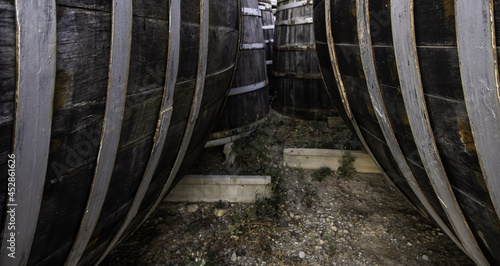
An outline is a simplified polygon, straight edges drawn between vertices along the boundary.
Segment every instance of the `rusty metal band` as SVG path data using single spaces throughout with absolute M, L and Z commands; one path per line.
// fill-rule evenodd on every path
M 286 73 L 273 71 L 271 73 L 273 77 L 280 78 L 286 78 L 305 79 L 322 79 L 321 73 L 310 73 L 294 72 L 290 72 Z
M 275 45 L 273 48 L 278 51 L 315 51 L 315 44 L 306 44 L 302 45 Z
M 275 24 L 271 24 L 267 25 L 263 25 L 262 28 L 264 30 L 273 30 L 275 28 L 274 25 Z
M 278 21 L 276 22 L 276 26 L 282 26 L 299 25 L 312 24 L 313 22 L 312 13 L 311 16 L 300 17 L 290 18 L 292 19 Z
M 241 9 L 242 15 L 247 16 L 252 16 L 261 17 L 262 15 L 261 9 L 255 8 L 244 7 Z
M 500 218 L 500 139 L 500 91 L 494 21 L 493 6 L 493 0 L 488 0 L 473 2 L 461 0 L 455 0 L 457 40 L 461 73 L 464 95 L 478 156 L 481 167 L 495 211 Z
M 361 59 L 368 89 L 371 101 L 381 129 L 387 144 L 397 164 L 410 187 L 414 193 L 431 216 L 443 230 L 459 247 L 463 249 L 462 244 L 454 235 L 434 209 L 421 189 L 406 160 L 395 135 L 391 122 L 389 121 L 387 111 L 383 101 L 382 93 L 380 88 L 376 70 L 370 29 L 370 21 L 368 4 L 368 0 L 356 0 L 357 18 L 357 27 Z
M 310 0 L 303 0 L 299 1 L 294 1 L 290 3 L 286 4 L 281 4 L 283 5 L 278 4 L 276 11 L 276 12 L 288 9 L 310 5 L 312 6 L 312 1 Z
M 41 1 L 27 1 L 15 0 L 17 32 L 16 40 L 17 74 L 14 144 L 13 149 L 15 164 L 15 180 L 16 192 L 14 197 L 9 196 L 6 200 L 6 221 L 14 215 L 16 223 L 15 229 L 10 230 L 6 222 L 3 232 L 4 236 L 2 242 L 0 260 L 0 265 L 26 265 L 28 260 L 36 229 L 39 215 L 47 167 L 50 144 L 52 117 L 52 110 L 55 88 L 56 66 L 56 5 L 55 0 Z M 9 256 L 10 251 L 6 248 L 11 246 L 7 241 L 11 235 L 15 233 L 15 258 Z
M 267 77 L 264 81 L 249 85 L 240 87 L 232 88 L 229 94 L 229 96 L 237 95 L 246 93 L 258 90 L 264 88 L 268 85 L 268 82 Z
M 107 96 L 103 126 L 98 158 L 95 169 L 94 178 L 86 208 L 75 240 L 73 246 L 67 259 L 65 265 L 72 266 L 77 265 L 87 245 L 99 218 L 113 172 L 115 160 L 118 148 L 124 112 L 129 71 L 132 31 L 132 0 L 113 0 L 112 5 L 112 33 Z
M 161 107 L 158 120 L 157 129 L 155 133 L 153 146 L 147 166 L 133 201 L 122 224 L 106 249 L 100 257 L 97 264 L 99 264 L 120 240 L 123 234 L 136 215 L 141 204 L 145 196 L 158 164 L 166 139 L 171 120 L 173 109 L 173 102 L 174 92 L 177 81 L 177 77 L 180 55 L 181 27 L 181 0 L 169 0 L 169 30 L 168 53 L 164 90 Z
M 190 143 L 197 120 L 200 112 L 203 95 L 208 59 L 209 24 L 209 0 L 200 0 L 200 38 L 199 47 L 198 66 L 194 97 L 190 114 L 187 123 L 181 144 L 180 149 L 169 176 L 158 198 L 142 222 L 146 220 L 149 215 L 153 212 L 156 207 L 163 199 L 175 178 L 179 170 Z
M 254 50 L 263 49 L 265 48 L 265 44 L 263 43 L 242 43 L 240 46 L 240 50 Z
M 413 0 L 391 0 L 391 14 L 393 38 L 398 71 L 403 97 L 411 128 L 421 159 L 432 185 L 457 236 L 460 240 L 469 256 L 479 265 L 488 264 L 482 253 L 464 217 L 457 201 L 454 195 L 438 151 L 430 123 L 425 101 L 419 67 L 414 29 Z

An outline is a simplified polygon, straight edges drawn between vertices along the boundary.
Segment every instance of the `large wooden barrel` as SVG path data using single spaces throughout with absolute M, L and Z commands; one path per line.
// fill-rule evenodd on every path
M 271 2 L 270 0 L 259 0 L 259 8 L 261 11 L 261 18 L 263 34 L 264 38 L 266 59 L 266 66 L 268 79 L 271 84 L 272 81 L 271 75 L 272 67 L 273 54 L 274 36 L 274 27 L 275 21 L 273 12 Z
M 238 1 L 178 0 L 124 0 L 102 1 L 87 0 L 29 1 L 0 0 L 0 171 L 4 177 L 0 178 L 0 226 L 3 232 L 0 259 L 0 265 L 92 265 L 102 260 L 113 247 L 143 222 L 165 195 L 172 183 L 194 160 L 203 147 L 226 96 L 234 71 L 238 44 Z
M 207 146 L 214 146 L 228 143 L 251 132 L 254 126 L 268 114 L 269 110 L 269 103 L 268 80 L 266 72 L 266 62 L 265 47 L 263 35 L 261 19 L 262 13 L 259 8 L 257 0 L 242 0 L 242 7 L 240 11 L 241 21 L 241 30 L 240 43 L 236 73 L 230 92 L 222 112 L 208 143 Z
M 283 113 L 300 117 L 313 119 L 335 114 L 334 108 L 330 101 L 323 83 L 318 65 L 315 49 L 313 29 L 313 8 L 312 1 L 308 0 L 279 0 L 277 7 L 275 28 L 273 69 L 272 72 L 273 79 L 272 86 L 272 107 Z
M 411 200 L 424 209 L 452 240 L 479 265 L 500 265 L 500 84 L 497 64 L 500 27 L 500 0 L 468 1 L 464 0 L 428 1 L 395 0 L 387 1 L 346 1 L 316 0 L 314 11 L 316 44 L 324 79 L 332 96 L 342 97 L 335 102 L 338 109 L 354 129 L 381 167 L 394 182 L 400 185 Z

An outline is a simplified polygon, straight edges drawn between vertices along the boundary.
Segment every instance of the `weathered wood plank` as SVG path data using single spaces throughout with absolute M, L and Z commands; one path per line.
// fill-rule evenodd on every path
M 0 256 L 0 265 L 25 265 L 28 261 L 38 222 L 43 191 L 48 158 L 51 133 L 52 111 L 52 105 L 48 104 L 52 102 L 54 97 L 56 65 L 56 8 L 55 1 L 33 2 L 15 1 L 17 29 L 17 72 L 15 122 L 15 130 L 12 156 L 8 157 L 15 166 L 14 176 L 9 173 L 9 177 L 14 177 L 9 186 L 15 188 L 15 194 L 8 197 L 7 206 L 10 212 L 9 216 L 15 215 L 15 227 L 4 226 L 4 236 L 2 240 L 2 252 Z M 10 242 L 6 242 L 13 237 L 15 245 L 14 250 L 9 250 Z
M 462 243 L 466 251 L 473 259 L 478 264 L 487 264 L 486 260 L 482 254 L 478 245 L 458 204 L 449 184 L 447 175 L 440 159 L 430 124 L 424 97 L 419 70 L 415 36 L 412 30 L 414 26 L 413 4 L 413 0 L 406 0 L 404 1 L 391 1 L 391 15 L 393 23 L 392 26 L 396 58 L 398 67 L 401 86 L 409 120 L 419 153 L 425 168 L 431 180 L 431 182 L 440 200 L 456 234 Z
M 458 50 L 459 54 L 462 80 L 467 108 L 476 147 L 481 166 L 496 213 L 500 218 L 500 178 L 498 178 L 500 171 L 500 130 L 500 85 L 495 38 L 493 10 L 492 1 L 483 1 L 479 4 L 474 4 L 464 1 L 456 1 L 456 8 Z M 487 18 L 481 20 L 477 18 Z
M 112 175 L 119 144 L 119 138 L 122 126 L 127 90 L 132 34 L 132 0 L 127 1 L 113 1 L 112 36 L 110 63 L 110 69 L 105 113 L 99 152 L 93 181 L 87 204 L 75 241 L 66 261 L 66 265 L 77 265 L 88 243 L 94 229 L 98 221 L 106 196 Z
M 357 0 L 358 36 L 360 43 L 360 47 L 361 59 L 371 101 L 378 121 L 386 142 L 393 155 L 396 162 L 410 187 L 430 215 L 443 230 L 459 247 L 463 248 L 460 242 L 435 210 L 425 195 L 409 166 L 396 138 L 387 114 L 386 107 L 383 101 L 375 66 L 375 62 L 371 37 L 369 11 L 367 0 Z
M 314 44 L 314 34 L 312 21 L 313 17 L 313 6 L 311 1 L 292 1 L 282 0 L 279 1 L 276 15 L 273 60 L 272 70 L 271 74 L 273 78 L 271 92 L 274 96 L 273 107 L 285 113 L 310 119 L 315 118 L 324 118 L 336 114 L 323 83 L 319 79 L 321 76 Z M 308 107 L 311 111 L 307 112 Z

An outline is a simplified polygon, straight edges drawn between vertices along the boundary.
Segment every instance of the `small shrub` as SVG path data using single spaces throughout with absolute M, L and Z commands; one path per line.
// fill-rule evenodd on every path
M 351 154 L 350 152 L 345 152 L 339 162 L 340 165 L 337 170 L 339 176 L 344 178 L 351 177 L 356 171 L 355 167 L 353 165 L 355 159 Z
M 326 176 L 330 175 L 332 172 L 332 170 L 330 168 L 326 167 L 321 167 L 320 169 L 316 170 L 312 173 L 312 180 L 320 182 L 324 180 Z

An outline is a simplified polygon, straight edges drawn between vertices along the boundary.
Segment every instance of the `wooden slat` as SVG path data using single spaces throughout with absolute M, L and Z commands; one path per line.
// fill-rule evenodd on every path
M 109 69 L 108 88 L 105 113 L 98 158 L 94 175 L 94 178 L 87 204 L 77 236 L 65 264 L 70 266 L 77 265 L 86 247 L 99 218 L 104 203 L 111 178 L 117 153 L 121 130 L 125 105 L 125 100 L 127 92 L 132 32 L 132 0 L 114 0 L 112 8 L 112 38 Z
M 190 114 L 188 120 L 185 130 L 180 149 L 172 169 L 166 182 L 159 196 L 141 223 L 141 224 L 149 217 L 156 207 L 162 200 L 168 191 L 178 172 L 185 156 L 198 118 L 202 101 L 207 67 L 209 31 L 209 0 L 200 0 L 200 38 L 199 47 L 198 66 L 195 91 Z
M 461 75 L 464 92 L 465 100 L 481 168 L 496 212 L 500 218 L 500 107 L 500 87 L 494 26 L 493 0 L 473 1 L 456 0 L 455 4 L 457 37 Z
M 420 74 L 414 30 L 413 11 L 413 0 L 391 0 L 391 14 L 393 38 L 398 71 L 406 109 L 408 116 L 411 128 L 422 162 L 427 173 L 430 178 L 432 185 L 454 230 L 470 257 L 479 265 L 487 265 L 487 261 L 482 254 L 456 200 L 439 155 L 430 124 L 424 97 L 422 83 Z
M 373 48 L 371 38 L 369 10 L 368 5 L 368 0 L 356 0 L 357 12 L 357 22 L 358 36 L 360 47 L 360 53 L 364 72 L 371 101 L 379 124 L 388 146 L 397 164 L 410 187 L 427 211 L 436 222 L 451 239 L 462 249 L 464 249 L 461 243 L 454 235 L 434 209 L 424 194 L 409 166 L 400 147 L 389 119 L 382 95 L 376 71 Z
M 16 194 L 7 199 L 6 218 L 8 222 L 10 215 L 15 214 L 15 229 L 10 230 L 7 222 L 3 231 L 2 251 L 0 258 L 0 265 L 25 265 L 28 260 L 37 225 L 45 180 L 49 152 L 52 118 L 52 105 L 55 88 L 56 64 L 56 5 L 55 0 L 39 1 L 25 1 L 15 0 L 17 27 L 17 82 L 14 145 L 15 163 L 15 182 Z M 10 243 L 15 243 L 15 252 L 9 251 Z M 6 242 L 11 238 L 14 233 L 15 242 Z
M 325 23 L 327 42 L 330 59 L 332 67 L 341 99 L 348 117 L 360 141 L 367 152 L 373 159 L 374 162 L 381 171 L 384 176 L 388 179 L 390 178 L 387 175 L 383 170 L 379 163 L 374 156 L 366 142 L 364 137 L 361 132 L 356 120 L 353 115 L 347 97 L 346 92 L 340 71 L 338 61 L 335 50 L 335 45 L 333 37 L 332 29 L 333 29 L 332 23 L 331 4 L 331 0 L 325 0 Z
M 170 0 L 169 7 L 169 37 L 168 52 L 167 71 L 161 108 L 159 116 L 158 123 L 150 158 L 140 184 L 133 201 L 122 224 L 106 249 L 100 257 L 97 264 L 101 262 L 118 242 L 136 215 L 141 204 L 145 196 L 157 167 L 166 139 L 171 120 L 173 109 L 173 102 L 175 86 L 176 86 L 180 55 L 181 27 L 181 0 Z

